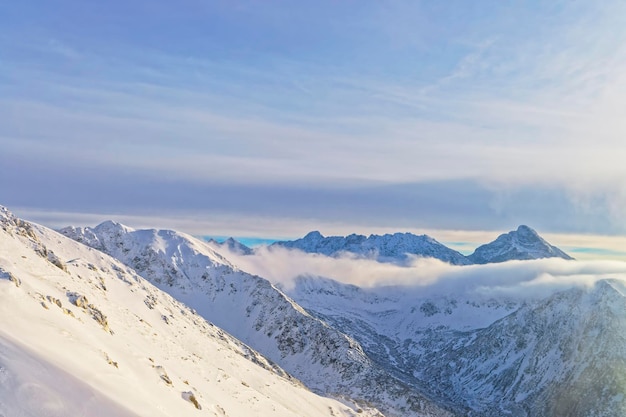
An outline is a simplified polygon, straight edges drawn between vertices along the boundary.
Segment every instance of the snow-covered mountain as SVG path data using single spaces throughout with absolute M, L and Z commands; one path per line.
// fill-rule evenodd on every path
M 209 243 L 221 249 L 225 249 L 236 254 L 243 255 L 250 255 L 254 253 L 253 249 L 247 246 L 235 239 L 230 237 L 221 243 L 213 239 L 208 240 L 208 244 Z
M 109 221 L 92 228 L 64 228 L 60 233 L 113 256 L 174 297 L 195 309 L 198 313 L 251 346 L 292 374 L 318 393 L 351 398 L 373 404 L 388 415 L 441 416 L 450 414 L 424 397 L 419 390 L 398 378 L 369 357 L 357 341 L 309 314 L 290 298 L 263 278 L 248 274 L 232 265 L 206 243 L 184 234 L 165 230 L 137 230 Z
M 363 235 L 352 234 L 345 237 L 339 236 L 324 237 L 319 231 L 309 232 L 305 237 L 292 241 L 284 241 L 276 242 L 270 245 L 294 249 L 309 253 L 317 253 L 329 256 L 338 256 L 344 254 L 351 254 L 384 262 L 406 263 L 411 255 L 435 258 L 454 265 L 464 265 L 494 263 L 512 260 L 525 260 L 558 257 L 565 259 L 574 259 L 556 247 L 551 245 L 537 234 L 534 230 L 522 224 L 517 230 L 499 236 L 495 241 L 478 247 L 473 254 L 466 256 L 445 246 L 427 235 L 416 235 L 409 233 L 400 233 L 380 235 L 371 235 L 367 237 Z M 245 253 L 237 249 L 236 244 L 230 243 L 236 253 Z
M 454 404 L 460 415 L 481 416 L 611 416 L 626 415 L 626 311 L 626 287 L 623 281 L 600 280 L 590 287 L 574 287 L 542 298 L 525 301 L 468 296 L 421 296 L 419 288 L 399 287 L 365 289 L 320 278 L 309 277 L 300 279 L 289 293 L 309 311 L 359 340 L 368 354 L 379 363 L 384 363 L 408 383 L 420 388 L 427 387 L 430 396 L 443 404 Z
M 558 293 L 538 302 L 524 304 L 517 311 L 485 328 L 459 335 L 452 340 L 431 344 L 418 362 L 424 366 L 420 371 L 420 377 L 436 381 L 441 394 L 454 403 L 463 403 L 482 416 L 501 416 L 504 412 L 517 416 L 626 416 L 626 314 L 626 288 L 622 281 L 600 280 L 589 288 L 574 288 Z
M 467 291 L 461 278 L 449 284 L 455 291 L 428 291 L 426 286 L 410 284 L 384 287 L 363 288 L 319 277 L 300 276 L 292 286 L 276 287 L 266 280 L 240 270 L 206 243 L 177 232 L 160 230 L 135 230 L 113 222 L 106 222 L 94 228 L 65 228 L 64 234 L 112 255 L 176 298 L 257 350 L 319 393 L 353 399 L 361 404 L 368 403 L 391 415 L 428 415 L 537 417 L 542 416 L 612 416 L 626 413 L 626 380 L 620 377 L 626 370 L 626 285 L 621 281 L 607 278 L 586 286 L 564 286 L 562 290 L 527 297 L 499 292 Z M 456 271 L 468 269 L 467 276 L 480 274 L 481 268 L 497 268 L 479 265 L 463 268 L 449 267 Z M 522 253 L 538 253 L 533 244 L 520 245 L 515 257 Z M 531 242 L 530 238 L 520 238 L 514 234 L 514 241 Z M 527 235 L 523 225 L 516 234 Z M 539 273 L 540 263 L 531 267 Z
M 292 241 L 284 241 L 276 242 L 271 245 L 300 250 L 309 253 L 318 253 L 330 256 L 335 256 L 347 253 L 384 262 L 393 261 L 406 261 L 409 255 L 437 258 L 445 262 L 457 265 L 465 265 L 470 263 L 462 254 L 447 247 L 427 235 L 416 235 L 409 233 L 400 233 L 380 235 L 371 235 L 367 237 L 363 235 L 352 234 L 346 237 L 340 236 L 325 237 L 318 231 L 309 232 L 305 237 Z
M 497 239 L 490 243 L 478 247 L 473 254 L 469 255 L 468 258 L 473 264 L 481 264 L 501 262 L 512 260 L 525 260 L 557 257 L 570 260 L 573 259 L 557 247 L 551 245 L 537 234 L 537 232 L 528 226 L 522 225 L 516 230 L 500 235 Z
M 314 394 L 278 366 L 145 280 L 129 267 L 103 253 L 69 239 L 49 229 L 20 220 L 4 208 L 0 208 L 0 416 L 104 416 L 137 417 L 209 415 L 218 416 L 282 415 L 335 416 L 377 415 L 376 410 L 359 408 L 345 400 L 340 402 Z M 103 227 L 111 232 L 116 228 L 110 224 Z

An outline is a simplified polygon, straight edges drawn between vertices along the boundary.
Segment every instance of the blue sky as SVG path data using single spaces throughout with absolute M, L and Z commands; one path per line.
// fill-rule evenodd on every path
M 626 235 L 626 117 L 626 31 L 624 2 L 552 1 L 195 1 L 66 1 L 3 2 L 0 6 L 0 84 L 0 203 L 31 219 L 55 226 L 78 219 L 91 223 L 115 216 L 157 227 L 178 227 L 195 234 L 293 238 L 315 228 L 327 233 L 414 229 L 502 231 L 527 223 L 542 233 Z

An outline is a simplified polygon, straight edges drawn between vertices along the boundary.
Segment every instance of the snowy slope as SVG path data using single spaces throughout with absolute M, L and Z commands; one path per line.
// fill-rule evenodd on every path
M 205 415 L 209 416 L 294 415 L 320 416 L 327 415 L 356 416 L 370 413 L 312 393 L 278 367 L 216 326 L 206 321 L 192 310 L 156 288 L 131 269 L 106 255 L 69 239 L 51 230 L 19 220 L 5 209 L 0 207 L 0 415 L 11 416 L 170 416 Z
M 626 339 L 626 287 L 623 281 L 600 280 L 588 288 L 570 288 L 545 297 L 523 301 L 483 298 L 468 295 L 420 295 L 420 290 L 408 287 L 396 287 L 365 289 L 320 278 L 300 278 L 289 294 L 311 312 L 323 318 L 361 342 L 366 352 L 379 363 L 385 363 L 408 383 L 428 388 L 430 396 L 445 404 L 454 404 L 462 414 L 485 416 L 609 416 L 626 415 Z
M 468 258 L 473 264 L 482 264 L 499 262 L 503 262 L 511 260 L 525 260 L 557 257 L 570 260 L 574 259 L 556 247 L 551 245 L 537 234 L 537 232 L 528 226 L 522 225 L 517 228 L 519 229 L 501 235 L 493 242 L 478 247 L 473 254 L 469 255 Z
M 324 237 L 317 230 L 309 233 L 303 238 L 292 241 L 276 242 L 269 246 L 278 246 L 295 249 L 310 253 L 318 253 L 330 256 L 335 256 L 348 253 L 367 258 L 376 259 L 383 262 L 395 261 L 406 262 L 409 255 L 436 258 L 455 265 L 465 265 L 470 263 L 465 256 L 449 248 L 426 235 L 416 235 L 409 233 L 400 233 L 380 235 L 371 235 L 367 237 L 362 235 L 352 234 L 346 237 L 338 236 Z
M 363 288 L 353 285 L 340 283 L 327 278 L 307 276 L 298 278 L 295 285 L 287 290 L 288 294 L 308 311 L 330 323 L 335 327 L 350 335 L 360 342 L 367 354 L 374 360 L 417 389 L 425 388 L 431 397 L 436 399 L 442 404 L 454 404 L 459 411 L 467 410 L 467 405 L 459 401 L 452 401 L 441 393 L 437 385 L 431 379 L 421 377 L 420 372 L 431 365 L 419 359 L 431 349 L 438 353 L 440 341 L 457 341 L 457 335 L 484 328 L 516 311 L 521 303 L 510 299 L 496 299 L 478 296 L 435 294 L 425 294 L 421 287 L 402 286 Z
M 626 288 L 623 282 L 602 279 L 589 289 L 574 288 L 556 294 L 542 301 L 525 305 L 514 313 L 486 328 L 461 335 L 456 340 L 439 343 L 435 354 L 434 345 L 418 360 L 424 365 L 419 376 L 436 382 L 443 395 L 456 403 L 465 403 L 482 416 L 500 416 L 505 412 L 517 416 L 626 416 Z
M 309 314 L 283 293 L 263 278 L 251 275 L 237 269 L 205 243 L 185 234 L 164 230 L 134 230 L 113 222 L 106 222 L 94 228 L 66 228 L 60 231 L 67 236 L 110 254 L 136 270 L 144 277 L 179 300 L 197 310 L 199 314 L 215 323 L 268 357 L 317 392 L 337 396 L 344 396 L 371 403 L 390 415 L 441 416 L 448 414 L 421 395 L 419 391 L 400 381 L 368 357 L 358 342 Z

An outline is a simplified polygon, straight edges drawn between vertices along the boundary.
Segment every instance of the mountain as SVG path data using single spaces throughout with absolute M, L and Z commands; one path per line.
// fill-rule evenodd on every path
M 315 395 L 278 366 L 148 282 L 127 266 L 105 254 L 69 239 L 49 229 L 23 221 L 0 206 L 0 416 L 89 416 L 150 417 L 210 415 L 219 416 L 278 415 L 336 416 L 377 415 L 377 410 L 358 407 L 345 398 L 341 402 Z
M 230 263 L 207 243 L 181 233 L 165 230 L 134 230 L 118 223 L 107 221 L 94 228 L 64 228 L 60 233 L 113 256 L 161 289 L 193 308 L 201 315 L 257 350 L 318 393 L 354 399 L 374 406 L 389 415 L 424 416 L 446 416 L 451 414 L 433 403 L 413 387 L 408 385 L 367 356 L 357 341 L 310 314 L 268 281 L 240 270 Z
M 436 258 L 455 265 L 466 265 L 470 263 L 462 254 L 447 247 L 427 235 L 416 235 L 409 233 L 400 233 L 380 235 L 372 235 L 368 236 L 353 234 L 345 237 L 337 236 L 324 237 L 318 230 L 309 233 L 303 238 L 292 241 L 282 241 L 273 243 L 270 247 L 282 247 L 299 250 L 309 253 L 318 253 L 330 256 L 336 256 L 346 253 L 354 254 L 361 257 L 369 258 L 384 262 L 406 262 L 411 255 Z
M 456 337 L 455 341 L 437 343 L 436 354 L 432 344 L 418 362 L 424 366 L 420 371 L 420 377 L 435 381 L 444 396 L 455 403 L 463 403 L 483 416 L 500 416 L 504 414 L 519 416 L 626 416 L 626 296 L 626 287 L 623 281 L 601 280 L 588 288 L 572 288 L 555 294 L 543 300 L 521 306 L 517 311 L 485 328 Z
M 455 275 L 449 283 L 431 287 L 422 284 L 364 288 L 314 276 L 299 276 L 291 286 L 276 287 L 263 278 L 241 271 L 207 243 L 178 232 L 162 230 L 134 230 L 115 222 L 106 222 L 94 228 L 65 228 L 63 233 L 112 255 L 150 281 L 259 352 L 319 394 L 351 399 L 360 404 L 370 404 L 388 415 L 519 417 L 560 416 L 610 416 L 626 414 L 626 349 L 626 285 L 617 279 L 601 279 L 587 286 L 565 286 L 560 290 L 523 295 L 486 290 L 479 278 L 473 291 L 470 283 Z M 513 256 L 539 253 L 533 244 L 519 245 Z M 515 241 L 531 242 L 523 225 L 513 235 Z M 481 266 L 474 266 L 467 277 L 482 275 Z
M 305 237 L 292 241 L 276 242 L 269 246 L 297 249 L 309 253 L 317 253 L 329 256 L 337 256 L 347 253 L 384 262 L 396 262 L 405 263 L 409 260 L 411 255 L 435 258 L 454 265 L 461 265 L 495 263 L 513 260 L 526 260 L 553 257 L 559 257 L 565 259 L 573 259 L 558 248 L 549 244 L 528 226 L 522 225 L 516 230 L 499 236 L 495 241 L 478 247 L 472 255 L 466 256 L 445 246 L 427 235 L 416 235 L 409 233 L 400 233 L 380 235 L 371 235 L 367 237 L 363 235 L 352 234 L 345 237 L 339 236 L 324 237 L 319 231 L 309 232 Z
M 360 342 L 370 357 L 394 370 L 397 376 L 416 387 L 429 389 L 428 395 L 440 404 L 454 404 L 459 415 L 531 417 L 552 416 L 626 416 L 626 283 L 612 279 L 598 280 L 594 285 L 566 289 L 534 299 L 506 299 L 467 294 L 448 295 L 424 294 L 424 289 L 404 286 L 366 289 L 321 278 L 302 277 L 288 293 L 311 313 L 326 320 Z
M 536 231 L 526 225 L 520 225 L 517 230 L 501 235 L 493 242 L 478 247 L 473 254 L 469 255 L 468 258 L 473 264 L 481 264 L 503 262 L 511 260 L 526 260 L 557 257 L 570 260 L 574 259 L 556 247 L 551 245 L 538 235 Z
M 253 249 L 247 246 L 231 237 L 222 242 L 219 242 L 214 239 L 207 240 L 209 241 L 207 242 L 215 246 L 219 249 L 225 249 L 236 254 L 243 255 L 250 255 L 254 253 Z

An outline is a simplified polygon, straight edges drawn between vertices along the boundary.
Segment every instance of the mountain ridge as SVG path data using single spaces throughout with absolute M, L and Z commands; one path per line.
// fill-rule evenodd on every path
M 345 254 L 350 254 L 365 258 L 386 262 L 408 263 L 413 256 L 434 258 L 455 265 L 469 265 L 502 262 L 512 260 L 527 260 L 556 257 L 570 260 L 574 259 L 558 248 L 550 244 L 531 228 L 525 225 L 520 225 L 517 230 L 502 234 L 494 241 L 480 246 L 470 255 L 466 256 L 450 248 L 427 235 L 417 235 L 410 233 L 400 233 L 377 235 L 373 234 L 369 236 L 354 234 L 343 236 L 324 236 L 318 231 L 311 231 L 302 238 L 290 241 L 280 241 L 273 243 L 268 247 L 281 247 L 289 249 L 295 249 L 308 253 L 316 253 L 336 257 Z

